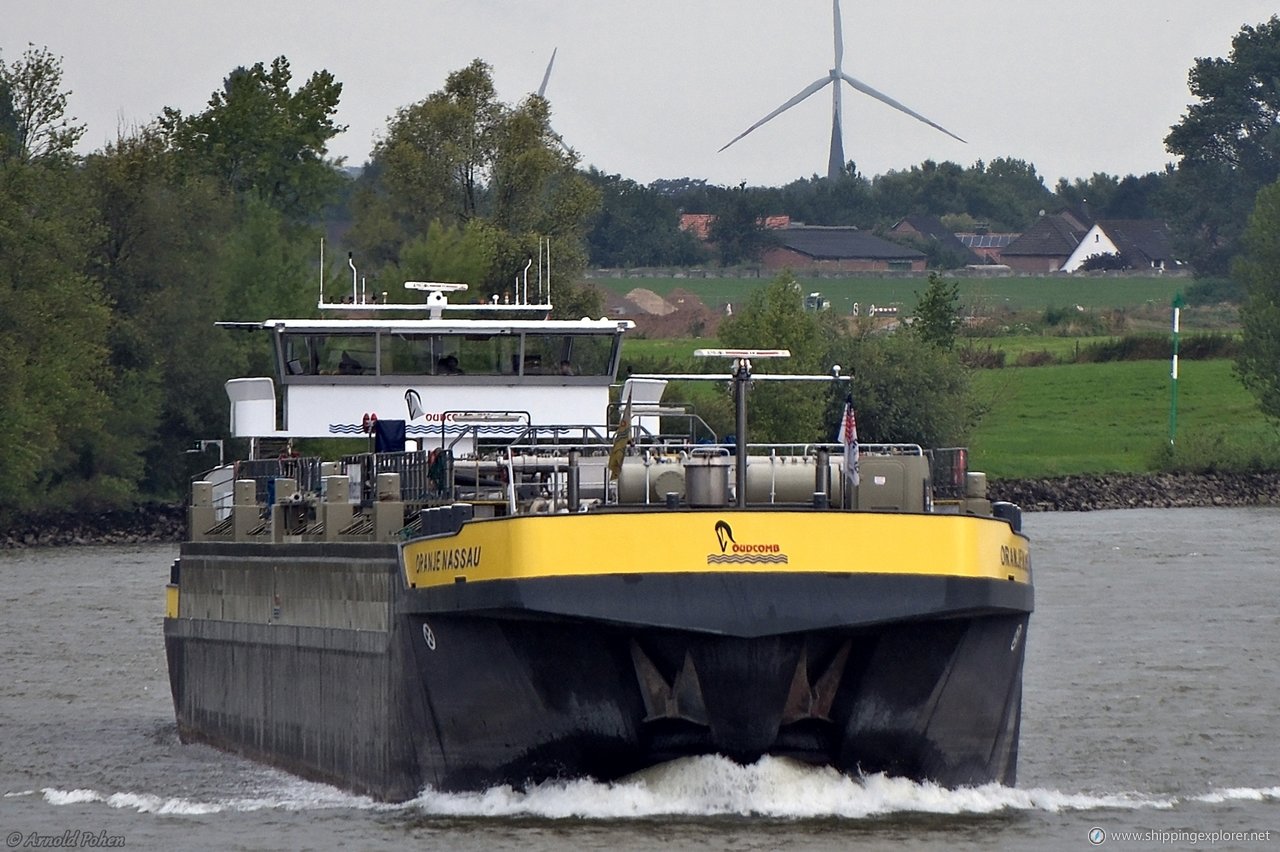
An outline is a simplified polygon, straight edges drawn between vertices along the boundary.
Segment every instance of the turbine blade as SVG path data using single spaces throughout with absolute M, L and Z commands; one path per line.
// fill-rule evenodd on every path
M 545 93 L 552 70 L 558 48 L 553 48 L 553 52 L 546 68 L 540 85 L 537 91 L 538 97 L 545 97 Z
M 922 122 L 957 140 L 967 144 L 966 140 L 920 114 L 907 107 L 903 104 L 845 73 L 841 72 L 840 77 L 856 90 L 868 95 Z
M 843 48 L 842 25 L 839 4 L 839 0 L 833 0 L 834 30 L 834 40 L 835 44 L 834 61 L 834 69 L 837 74 L 842 74 L 842 68 Z
M 773 118 L 795 105 L 801 102 L 825 86 L 834 83 L 838 85 L 838 81 L 829 74 L 813 82 L 783 104 L 749 127 L 720 149 L 721 152 Z

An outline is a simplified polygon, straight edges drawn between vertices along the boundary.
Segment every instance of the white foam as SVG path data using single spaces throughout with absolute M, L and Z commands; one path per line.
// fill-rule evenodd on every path
M 41 792 L 48 804 L 61 805 L 100 802 L 114 808 L 159 815 L 202 815 L 226 812 L 249 812 L 267 810 L 306 811 L 347 808 L 360 810 L 391 808 L 368 798 L 349 794 L 329 786 L 289 779 L 281 784 L 281 788 L 260 796 L 238 797 L 206 802 L 182 797 L 167 797 L 155 794 L 124 791 L 109 794 L 87 789 L 63 790 L 45 787 Z
M 1270 799 L 1280 799 L 1280 787 L 1272 787 L 1270 788 L 1222 788 L 1193 798 L 1192 800 L 1212 804 L 1218 804 L 1231 801 L 1262 801 Z
M 628 818 L 667 815 L 734 815 L 791 818 L 841 817 L 855 819 L 901 812 L 952 814 L 983 814 L 1006 810 L 1040 810 L 1054 812 L 1065 810 L 1171 808 L 1177 800 L 1130 793 L 1097 795 L 1063 793 L 1055 790 L 1009 788 L 994 784 L 956 790 L 880 775 L 852 779 L 830 768 L 813 767 L 785 759 L 767 757 L 748 767 L 717 756 L 677 760 L 610 784 L 576 781 L 544 783 L 520 792 L 504 786 L 472 794 L 446 794 L 427 789 L 412 805 L 427 814 L 459 816 L 502 816 L 529 815 L 550 818 Z
M 98 802 L 108 807 L 164 816 L 279 810 L 295 812 L 337 809 L 393 811 L 403 809 L 435 816 L 503 817 L 530 816 L 551 819 L 622 819 L 664 816 L 759 816 L 788 819 L 831 818 L 861 819 L 899 813 L 987 814 L 1005 811 L 1067 812 L 1071 811 L 1169 809 L 1184 801 L 1214 804 L 1244 800 L 1280 800 L 1280 787 L 1216 789 L 1200 795 L 1176 797 L 1134 792 L 1072 793 L 1043 788 L 1010 788 L 995 784 L 956 789 L 879 775 L 851 778 L 828 767 L 815 767 L 785 759 L 767 757 L 747 767 L 718 756 L 675 760 L 610 784 L 581 780 L 542 783 L 520 791 L 504 785 L 475 793 L 444 793 L 427 788 L 414 801 L 393 806 L 272 771 L 264 775 L 252 794 L 209 800 L 131 791 L 104 793 L 95 790 L 46 788 L 39 791 L 48 803 L 57 806 Z M 35 794 L 27 791 L 6 793 L 5 797 Z
M 47 802 L 56 805 L 66 805 L 97 801 L 101 801 L 102 797 L 96 791 L 85 789 L 59 790 L 52 788 L 46 788 L 42 791 Z

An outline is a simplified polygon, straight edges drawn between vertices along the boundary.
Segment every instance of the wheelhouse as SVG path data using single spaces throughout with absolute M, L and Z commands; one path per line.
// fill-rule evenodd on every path
M 577 383 L 609 383 L 617 373 L 622 337 L 626 325 L 614 321 L 584 320 L 575 322 L 529 321 L 446 323 L 425 320 L 402 322 L 380 321 L 360 323 L 349 320 L 276 320 L 263 324 L 274 331 L 277 379 L 283 386 L 340 381 L 362 384 L 406 380 L 451 380 L 463 374 L 471 381 L 485 377 L 498 381 L 554 376 L 550 383 L 577 378 Z

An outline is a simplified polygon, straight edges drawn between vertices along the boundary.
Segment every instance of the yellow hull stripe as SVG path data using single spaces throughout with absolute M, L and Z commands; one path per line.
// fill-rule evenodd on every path
M 620 574 L 781 572 L 797 573 L 904 574 L 1001 579 L 1030 584 L 1031 570 L 1027 539 L 1013 532 L 1004 521 L 967 516 L 870 513 L 726 511 L 718 512 L 591 513 L 508 518 L 469 523 L 455 536 L 411 541 L 402 547 L 402 565 L 408 586 L 420 588 L 465 581 Z

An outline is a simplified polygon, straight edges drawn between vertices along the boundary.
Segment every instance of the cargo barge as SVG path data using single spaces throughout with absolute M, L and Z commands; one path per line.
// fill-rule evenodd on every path
M 336 318 L 270 320 L 250 326 L 272 342 L 277 375 L 228 381 L 232 435 L 249 439 L 249 457 L 212 469 L 192 484 L 188 534 L 169 584 L 164 636 L 178 729 L 183 741 L 207 743 L 310 778 L 393 802 L 416 797 L 422 789 L 471 790 L 573 777 L 610 780 L 677 757 L 716 753 L 744 763 L 777 754 L 855 774 L 880 772 L 953 786 L 1015 782 L 1026 632 L 1034 601 L 1029 549 L 1016 505 L 988 502 L 983 475 L 967 471 L 964 450 L 928 450 L 909 444 L 858 445 L 851 412 L 831 444 L 757 445 L 746 440 L 748 386 L 778 377 L 753 371 L 772 351 L 708 351 L 723 373 L 697 376 L 734 387 L 738 417 L 732 441 L 715 434 L 692 408 L 664 399 L 669 376 L 616 377 L 626 320 L 549 320 L 549 298 L 518 295 L 507 304 L 449 304 L 461 285 L 409 283 L 415 303 L 367 300 L 353 282 L 352 294 L 319 304 Z M 343 438 L 343 450 L 317 457 L 298 455 L 294 441 Z M 821 394 L 843 379 L 833 375 L 799 377 Z

